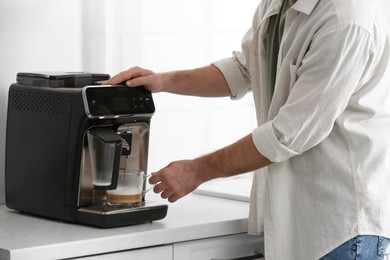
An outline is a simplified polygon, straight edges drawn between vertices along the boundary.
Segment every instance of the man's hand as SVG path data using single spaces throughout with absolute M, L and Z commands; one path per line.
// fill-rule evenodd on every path
M 200 172 L 201 167 L 198 166 L 196 160 L 183 160 L 179 161 L 173 162 L 167 166 L 157 172 L 153 173 L 149 180 L 149 184 L 155 185 L 153 189 L 154 193 L 161 193 L 161 197 L 168 200 L 170 202 L 174 202 L 195 190 L 199 185 L 207 180 L 204 176 L 204 173 Z
M 143 86 L 152 92 L 159 92 L 162 90 L 163 82 L 162 78 L 162 74 L 157 74 L 150 70 L 145 69 L 138 67 L 133 67 L 129 69 L 124 71 L 123 71 L 109 79 L 105 84 L 112 85 L 116 85 L 120 83 L 125 82 L 126 85 L 130 87 Z

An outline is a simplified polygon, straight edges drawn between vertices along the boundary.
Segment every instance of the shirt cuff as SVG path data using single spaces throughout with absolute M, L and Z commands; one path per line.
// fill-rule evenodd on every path
M 276 135 L 272 125 L 273 121 L 270 121 L 255 129 L 252 134 L 253 141 L 258 151 L 264 156 L 273 162 L 282 162 L 294 156 L 298 155 L 300 154 L 296 152 L 283 145 L 278 139 Z
M 232 95 L 231 96 L 232 99 L 239 99 L 243 97 L 248 91 L 247 86 L 249 85 L 246 79 L 242 73 L 239 67 L 233 58 L 227 58 L 211 63 L 215 66 L 220 70 L 228 84 L 229 87 Z

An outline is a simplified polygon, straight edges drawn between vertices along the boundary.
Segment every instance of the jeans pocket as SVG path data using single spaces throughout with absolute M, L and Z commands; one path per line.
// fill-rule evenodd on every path
M 382 237 L 379 236 L 378 238 L 378 242 L 377 255 L 383 259 L 390 241 L 389 239 Z

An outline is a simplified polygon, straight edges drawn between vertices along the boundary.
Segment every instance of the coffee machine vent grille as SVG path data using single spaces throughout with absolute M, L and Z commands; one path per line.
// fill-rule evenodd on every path
M 27 93 L 10 93 L 9 100 L 9 106 L 11 109 L 42 113 L 56 114 L 63 115 L 66 111 L 66 99 L 63 97 L 52 96 L 38 95 Z

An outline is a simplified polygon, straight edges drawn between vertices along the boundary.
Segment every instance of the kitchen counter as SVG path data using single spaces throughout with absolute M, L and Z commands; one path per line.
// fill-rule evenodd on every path
M 167 217 L 162 220 L 144 224 L 117 228 L 103 229 L 68 223 L 26 215 L 9 209 L 4 205 L 0 205 L 0 259 L 24 260 L 33 259 L 55 259 L 77 257 L 161 245 L 212 237 L 243 233 L 247 231 L 247 219 L 249 206 L 247 202 L 191 194 L 175 203 L 169 204 Z M 151 192 L 146 199 L 156 201 L 163 201 L 159 197 Z

